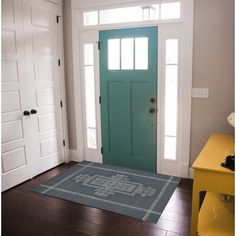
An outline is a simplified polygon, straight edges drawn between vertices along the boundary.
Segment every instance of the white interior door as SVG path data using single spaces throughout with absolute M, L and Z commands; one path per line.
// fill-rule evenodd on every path
M 2 189 L 3 191 L 24 181 L 63 162 L 64 161 L 62 125 L 60 106 L 60 87 L 58 63 L 58 28 L 56 18 L 59 6 L 42 0 L 3 0 L 2 3 Z M 24 116 L 23 111 L 28 111 L 31 115 Z
M 28 85 L 25 79 L 25 61 L 24 42 L 22 7 L 21 1 L 7 0 L 3 0 L 2 3 L 2 81 L 2 189 L 4 190 L 32 177 L 32 168 L 35 156 L 33 150 L 29 144 L 31 143 L 31 137 L 32 121 L 29 116 L 22 116 L 24 110 L 29 108 L 29 101 L 27 95 Z
M 32 109 L 38 112 L 31 117 L 35 128 L 32 132 L 35 138 L 36 162 L 35 170 L 37 175 L 63 162 L 63 141 L 60 100 L 60 95 L 59 66 L 58 61 L 59 57 L 58 28 L 57 21 L 58 7 L 52 3 L 40 0 L 24 0 L 24 24 L 26 35 L 26 51 L 27 73 L 26 78 L 30 84 L 30 88 L 32 105 L 31 109 Z

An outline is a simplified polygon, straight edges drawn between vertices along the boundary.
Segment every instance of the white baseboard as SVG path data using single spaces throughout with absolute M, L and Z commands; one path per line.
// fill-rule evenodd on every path
M 82 158 L 81 152 L 77 151 L 79 150 L 70 149 L 69 151 L 70 155 L 69 153 L 70 156 L 70 160 L 73 161 L 79 162 L 83 161 L 83 156 Z
M 181 162 L 179 166 L 180 177 L 181 176 L 183 178 L 188 178 L 189 176 L 188 169 L 189 163 L 187 163 Z
M 103 159 L 99 157 L 97 158 L 94 157 L 90 158 L 85 158 L 86 161 L 96 162 L 97 163 L 103 163 L 102 160 Z
M 193 179 L 193 177 L 194 171 L 192 167 L 190 167 L 189 170 L 189 179 Z
M 65 149 L 64 155 L 65 153 L 65 160 L 64 158 L 65 162 L 66 163 L 70 162 L 71 158 L 70 157 L 70 150 L 69 149 Z

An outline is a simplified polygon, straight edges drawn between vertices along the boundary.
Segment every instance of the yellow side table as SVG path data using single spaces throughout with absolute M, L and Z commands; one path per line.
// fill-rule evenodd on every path
M 197 158 L 193 165 L 194 173 L 193 191 L 192 200 L 192 205 L 191 228 L 191 236 L 197 236 L 198 223 L 199 211 L 199 195 L 201 191 L 206 191 L 218 193 L 226 194 L 234 196 L 234 172 L 228 169 L 221 167 L 220 165 L 224 160 L 226 156 L 230 154 L 234 154 L 234 139 L 232 135 L 213 134 L 209 139 Z

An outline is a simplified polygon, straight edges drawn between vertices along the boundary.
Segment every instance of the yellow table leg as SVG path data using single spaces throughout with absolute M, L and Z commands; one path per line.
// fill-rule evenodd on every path
M 192 200 L 192 204 L 191 221 L 191 236 L 197 236 L 198 217 L 199 209 L 199 197 L 200 191 L 196 183 L 196 181 L 194 181 L 193 187 Z

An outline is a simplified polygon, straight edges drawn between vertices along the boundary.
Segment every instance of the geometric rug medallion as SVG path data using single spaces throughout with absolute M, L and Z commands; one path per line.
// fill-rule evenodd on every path
M 163 175 L 140 171 L 126 168 L 103 164 L 90 162 L 86 161 L 82 161 L 63 173 L 55 177 L 33 189 L 34 192 L 51 196 L 94 207 L 144 220 L 149 222 L 156 223 L 174 191 L 180 180 L 180 178 L 166 175 Z

